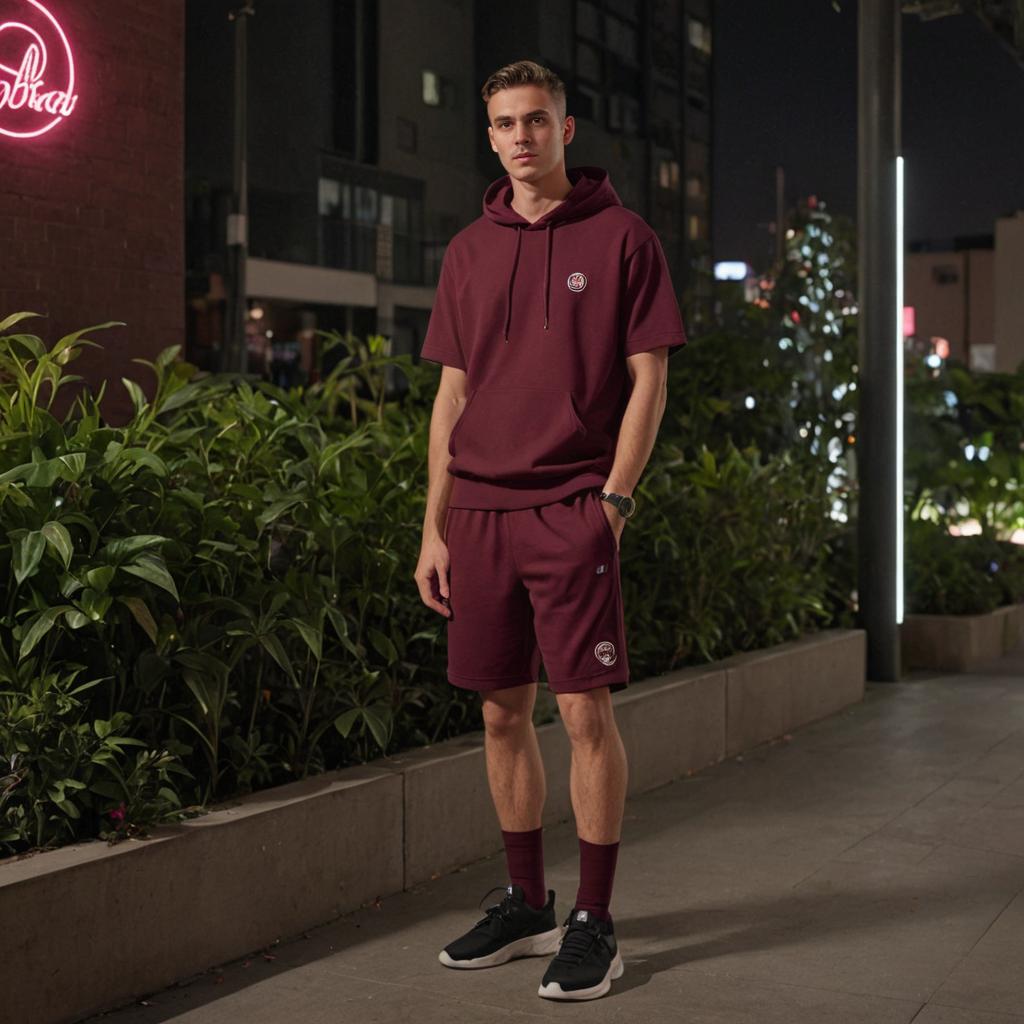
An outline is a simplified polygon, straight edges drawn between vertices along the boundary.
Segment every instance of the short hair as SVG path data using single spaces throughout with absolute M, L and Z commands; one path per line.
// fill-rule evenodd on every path
M 552 96 L 559 119 L 564 123 L 566 116 L 566 91 L 564 83 L 554 71 L 532 60 L 522 60 L 505 65 L 489 76 L 482 87 L 481 94 L 485 105 L 496 92 L 520 85 L 535 85 L 546 89 Z

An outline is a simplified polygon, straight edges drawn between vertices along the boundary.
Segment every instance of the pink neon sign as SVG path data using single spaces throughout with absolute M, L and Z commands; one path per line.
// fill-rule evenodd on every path
M 0 21 L 0 135 L 16 138 L 34 138 L 46 133 L 71 114 L 76 104 L 74 59 L 69 42 L 59 22 L 38 0 L 0 0 L 0 19 L 12 8 L 16 9 L 15 20 Z

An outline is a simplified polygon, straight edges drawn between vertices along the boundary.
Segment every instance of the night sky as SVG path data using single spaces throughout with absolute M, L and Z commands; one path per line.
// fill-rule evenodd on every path
M 788 0 L 784 5 L 756 0 L 716 0 L 714 28 L 715 66 L 714 173 L 714 259 L 743 259 L 762 270 L 772 242 L 765 225 L 774 217 L 776 163 L 785 166 L 787 207 L 801 195 L 816 194 L 832 210 L 856 217 L 857 139 L 857 35 L 855 3 L 843 0 L 838 14 L 827 0 Z M 992 234 L 995 218 L 1024 207 L 1024 70 L 976 16 L 964 14 L 923 22 L 915 15 L 903 15 L 903 81 L 902 130 L 906 196 L 905 231 L 907 242 L 951 240 L 954 235 Z

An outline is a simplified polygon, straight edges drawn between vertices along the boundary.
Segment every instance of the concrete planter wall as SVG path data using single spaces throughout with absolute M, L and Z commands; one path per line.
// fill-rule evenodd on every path
M 429 747 L 254 794 L 219 807 L 201 818 L 155 830 L 151 839 L 112 846 L 95 841 L 0 863 L 0 1024 L 65 1024 L 117 1006 L 330 920 L 377 897 L 387 896 L 501 849 L 501 838 L 487 783 L 482 734 L 475 733 Z M 769 649 L 639 682 L 612 697 L 630 763 L 629 794 L 647 791 L 861 700 L 865 678 L 865 634 L 859 630 L 830 630 Z M 537 729 L 549 780 L 544 824 L 570 819 L 569 776 L 570 749 L 561 721 Z
M 901 628 L 901 648 L 904 667 L 956 672 L 972 671 L 980 665 L 1014 649 L 1024 638 L 1024 604 L 1013 604 L 979 615 L 907 615 Z

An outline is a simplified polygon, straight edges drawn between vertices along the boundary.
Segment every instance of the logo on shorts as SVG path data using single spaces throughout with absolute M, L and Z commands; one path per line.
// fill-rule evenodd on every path
M 595 655 L 599 661 L 608 666 L 614 664 L 616 660 L 616 653 L 614 644 L 609 641 L 602 641 L 597 644 L 594 650 Z
M 575 272 L 570 274 L 567 280 L 568 289 L 574 292 L 580 292 L 584 290 L 587 284 L 587 278 L 585 274 L 581 272 Z

